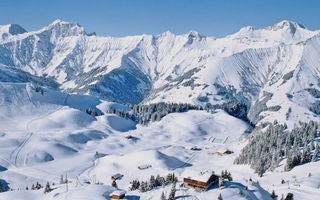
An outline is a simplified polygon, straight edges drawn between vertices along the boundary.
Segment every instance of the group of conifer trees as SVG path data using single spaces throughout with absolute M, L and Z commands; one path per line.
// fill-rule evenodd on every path
M 159 121 L 168 114 L 173 113 L 177 113 L 186 112 L 190 110 L 204 110 L 211 113 L 217 109 L 221 109 L 225 111 L 229 114 L 236 117 L 240 118 L 246 121 L 248 121 L 246 117 L 247 113 L 247 108 L 245 104 L 235 102 L 220 104 L 222 105 L 212 105 L 208 103 L 204 106 L 198 106 L 190 104 L 184 103 L 169 103 L 162 102 L 156 103 L 146 105 L 142 104 L 133 105 L 131 104 L 126 104 L 132 111 L 123 110 L 112 107 L 106 112 L 108 113 L 115 114 L 121 117 L 126 119 L 130 119 L 139 123 L 143 125 L 147 125 L 152 122 Z M 86 113 L 92 114 L 92 112 L 88 112 Z
M 289 171 L 294 167 L 298 165 L 317 160 L 319 155 L 319 145 L 315 142 L 315 138 L 320 136 L 320 127 L 319 123 L 312 121 L 308 123 L 303 123 L 298 127 L 296 127 L 289 131 L 286 124 L 282 125 L 275 122 L 273 123 L 263 124 L 255 128 L 255 129 L 250 136 L 249 142 L 241 151 L 240 155 L 234 161 L 235 164 L 250 164 L 253 169 L 257 172 L 261 177 L 265 171 L 275 169 L 283 159 L 287 159 L 286 161 L 285 170 Z
M 141 192 L 146 192 L 151 190 L 157 187 L 161 186 L 165 186 L 169 184 L 176 183 L 178 180 L 174 173 L 172 174 L 169 173 L 166 178 L 160 177 L 158 174 L 157 176 L 151 175 L 149 181 L 145 181 L 133 180 L 131 183 L 130 191 L 131 190 L 138 190 Z
M 120 109 L 116 109 L 112 107 L 106 112 L 109 113 L 115 114 L 123 118 L 128 119 L 132 119 L 130 120 L 136 121 L 140 124 L 144 125 L 148 125 L 151 122 L 159 121 L 165 116 L 170 113 L 181 112 L 186 112 L 190 110 L 203 110 L 203 108 L 198 106 L 190 105 L 192 104 L 180 103 L 168 103 L 160 102 L 162 103 L 157 103 L 145 105 L 141 104 L 135 105 L 127 104 L 128 107 L 131 108 L 131 111 L 122 110 Z

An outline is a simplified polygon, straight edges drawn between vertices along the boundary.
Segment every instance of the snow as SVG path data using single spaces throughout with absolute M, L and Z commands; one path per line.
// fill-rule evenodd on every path
M 206 183 L 212 175 L 213 173 L 214 175 L 214 172 L 209 170 L 200 171 L 190 170 L 186 169 L 188 170 L 185 170 L 181 176 L 184 178 L 186 178 L 199 181 L 204 182 Z
M 150 103 L 163 101 L 170 102 L 181 102 L 204 105 L 207 103 L 216 104 L 227 102 L 235 98 L 250 106 L 258 114 L 254 118 L 259 119 L 259 123 L 264 122 L 273 122 L 275 118 L 282 123 L 287 123 L 290 129 L 300 121 L 318 120 L 318 116 L 309 109 L 317 99 L 310 97 L 304 102 L 307 93 L 305 89 L 312 87 L 317 89 L 319 72 L 319 31 L 312 31 L 297 23 L 285 20 L 274 25 L 259 29 L 250 26 L 242 28 L 236 33 L 223 38 L 216 38 L 204 36 L 194 31 L 180 35 L 176 35 L 168 31 L 155 36 L 148 35 L 130 36 L 118 38 L 112 37 L 88 36 L 83 28 L 78 24 L 57 20 L 38 31 L 28 32 L 21 31 L 21 34 L 11 35 L 6 40 L 0 40 L 0 48 L 14 56 L 0 58 L 0 64 L 19 70 L 29 72 L 28 79 L 33 75 L 50 77 L 60 84 L 59 89 L 76 94 L 91 94 L 110 101 L 116 101 L 124 103 Z M 278 112 L 266 109 L 256 111 L 252 106 L 255 101 L 262 101 L 264 92 L 270 92 L 274 95 L 266 104 L 268 108 L 281 107 Z M 103 111 L 109 109 L 111 104 L 101 102 L 99 109 Z M 7 33 L 9 28 L 14 25 L 5 25 L 0 27 L 0 32 Z M 291 79 L 284 81 L 283 77 L 293 71 L 294 75 Z M 294 98 L 288 99 L 287 94 L 291 94 Z M 290 107 L 291 113 L 287 114 Z
M 40 119 L 36 119 L 29 123 L 29 130 L 33 131 L 37 131 L 49 129 L 78 129 L 82 127 L 85 127 L 95 121 L 95 118 L 85 113 L 75 109 L 72 109 L 64 107 L 60 109 L 60 110 Z
M 209 103 L 217 104 L 237 100 L 249 104 L 252 112 L 257 111 L 258 115 L 253 115 L 253 119 L 263 118 L 258 123 L 277 120 L 288 123 L 289 129 L 300 121 L 319 120 L 319 116 L 308 109 L 318 99 L 305 90 L 309 88 L 319 89 L 319 31 L 311 31 L 294 22 L 284 21 L 273 26 L 262 29 L 247 27 L 225 38 L 206 37 L 194 31 L 179 36 L 169 32 L 154 36 L 146 35 L 117 38 L 110 37 L 88 36 L 82 26 L 58 20 L 38 31 L 30 32 L 19 31 L 9 34 L 11 25 L 0 27 L 0 50 L 14 56 L 5 57 L 0 53 L 0 176 L 13 191 L 0 193 L 0 199 L 53 199 L 107 199 L 116 189 L 111 187 L 111 176 L 117 174 L 124 175 L 117 183 L 120 190 L 126 190 L 132 180 L 148 181 L 151 175 L 166 177 L 169 172 L 178 176 L 177 199 L 216 199 L 220 193 L 224 199 L 269 199 L 273 189 L 279 197 L 292 191 L 296 199 L 318 199 L 320 186 L 319 161 L 298 166 L 288 173 L 283 170 L 284 162 L 276 170 L 267 172 L 263 177 L 258 177 L 249 166 L 232 164 L 242 148 L 247 142 L 247 130 L 251 129 L 250 125 L 221 110 L 210 113 L 203 111 L 192 111 L 168 114 L 159 121 L 144 127 L 132 121 L 107 112 L 112 108 L 131 112 L 130 108 L 124 104 L 108 101 L 115 100 L 120 102 L 149 103 L 161 101 L 202 105 Z M 223 169 L 231 172 L 234 181 L 227 181 L 225 189 L 220 189 L 215 184 L 205 192 L 199 192 L 189 188 L 180 187 L 183 177 L 188 176 L 201 180 L 206 180 L 212 171 L 219 174 Z M 172 186 L 168 185 L 143 193 L 136 191 L 127 191 L 126 199 L 159 199 L 162 192 L 169 193 Z M 47 181 L 55 184 L 51 192 L 46 194 L 41 190 L 24 190 L 37 182 L 45 185 Z M 265 92 L 273 93 L 262 108 L 254 108 L 254 103 L 267 98 Z M 67 174 L 69 181 L 68 186 L 59 183 L 60 177 Z M 101 116 L 92 116 L 85 113 L 86 108 L 95 110 Z M 228 149 L 235 153 L 221 156 L 216 151 Z M 279 111 L 268 109 L 280 105 Z M 139 167 L 151 166 L 142 171 Z M 190 147 L 197 147 L 196 152 Z M 281 184 L 283 178 L 287 183 Z M 287 114 L 290 107 L 292 112 Z
M 106 124 L 107 124 L 113 129 L 122 132 L 126 132 L 130 130 L 132 130 L 136 128 L 136 123 L 129 119 L 125 119 L 118 116 L 114 114 L 105 114 L 105 115 L 98 117 L 97 116 L 99 123 Z
M 120 196 L 125 194 L 127 193 L 123 190 L 116 190 L 110 194 L 110 196 L 115 195 Z

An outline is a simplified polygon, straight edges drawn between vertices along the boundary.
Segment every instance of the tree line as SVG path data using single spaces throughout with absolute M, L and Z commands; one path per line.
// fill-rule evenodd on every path
M 233 116 L 244 120 L 248 122 L 247 115 L 247 105 L 237 102 L 231 102 L 218 105 L 213 105 L 208 103 L 204 106 L 198 106 L 190 104 L 184 103 L 172 103 L 158 102 L 160 103 L 147 104 L 149 105 L 139 104 L 134 105 L 130 104 L 126 104 L 131 110 L 129 111 L 121 109 L 117 109 L 112 107 L 105 113 L 115 114 L 123 118 L 132 120 L 137 122 L 142 125 L 147 125 L 152 122 L 159 121 L 168 114 L 173 113 L 177 113 L 186 112 L 190 110 L 204 110 L 212 114 L 216 109 L 221 109 L 225 111 L 229 114 Z M 92 112 L 86 111 L 87 113 L 91 114 L 95 112 Z

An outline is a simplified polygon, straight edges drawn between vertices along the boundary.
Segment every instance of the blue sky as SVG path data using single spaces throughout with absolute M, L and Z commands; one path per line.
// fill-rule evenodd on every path
M 120 36 L 142 34 L 158 34 L 168 30 L 178 34 L 186 33 L 190 30 L 194 30 L 209 36 L 221 37 L 236 32 L 243 26 L 252 25 L 259 28 L 274 24 L 285 19 L 295 21 L 304 25 L 311 30 L 320 29 L 320 0 L 157 0 L 51 0 L 0 0 L 0 24 L 5 24 L 14 23 L 19 24 L 28 30 L 36 30 L 50 23 L 56 19 L 78 23 L 84 27 L 88 33 L 95 31 L 99 35 Z

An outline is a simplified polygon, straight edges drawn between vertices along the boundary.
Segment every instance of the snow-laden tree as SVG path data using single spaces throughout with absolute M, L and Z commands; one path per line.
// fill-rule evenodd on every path
M 163 200 L 166 200 L 166 197 L 163 191 L 161 194 L 161 198 L 159 199 Z
M 282 125 L 277 123 L 267 123 L 257 126 L 250 135 L 249 142 L 241 151 L 240 155 L 234 161 L 235 164 L 250 164 L 253 169 L 255 169 L 255 172 L 261 175 L 267 170 L 274 170 L 283 159 L 287 159 L 285 169 L 290 170 L 297 165 L 306 163 L 311 161 L 312 144 L 314 143 L 314 138 L 319 136 L 319 123 L 312 121 L 308 123 L 301 123 L 300 127 L 296 127 L 290 131 L 288 130 L 286 124 Z
M 49 182 L 47 182 L 46 187 L 44 189 L 44 193 L 48 193 L 52 191 L 52 187 L 51 189 Z
M 174 182 L 172 185 L 172 189 L 171 187 L 170 193 L 168 199 L 169 200 L 175 200 L 176 187 L 176 183 Z
M 316 145 L 312 159 L 313 162 L 316 162 L 317 160 L 317 158 L 319 154 L 319 147 L 318 142 Z

